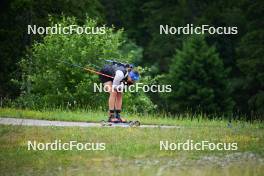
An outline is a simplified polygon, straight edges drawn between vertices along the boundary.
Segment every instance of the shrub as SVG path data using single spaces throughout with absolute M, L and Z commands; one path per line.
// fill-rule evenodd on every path
M 32 106 L 41 108 L 42 106 L 53 107 L 59 106 L 62 107 L 90 107 L 97 108 L 103 105 L 107 106 L 107 97 L 105 93 L 93 93 L 93 83 L 99 83 L 98 75 L 89 73 L 85 73 L 83 69 L 73 67 L 68 64 L 76 64 L 84 66 L 86 65 L 94 67 L 96 65 L 100 67 L 104 64 L 103 61 L 97 58 L 115 58 L 120 61 L 125 62 L 131 62 L 140 56 L 139 47 L 126 41 L 126 39 L 123 34 L 123 30 L 116 30 L 112 28 L 105 27 L 105 34 L 99 35 L 80 35 L 76 34 L 66 35 L 62 34 L 50 35 L 45 36 L 42 43 L 35 43 L 32 47 L 32 53 L 23 59 L 20 64 L 23 74 L 23 81 L 21 85 L 23 93 L 17 101 L 21 103 L 24 99 L 23 106 L 30 107 Z M 63 17 L 62 20 L 56 23 L 65 26 L 75 24 L 77 25 L 76 19 Z M 97 23 L 94 20 L 87 18 L 84 26 L 96 27 Z M 144 107 L 146 102 L 147 107 L 151 102 L 149 101 L 141 101 L 140 105 Z M 145 94 L 141 94 L 140 99 L 147 99 Z M 34 96 L 38 97 L 34 102 Z M 55 22 L 51 21 L 52 26 Z M 132 50 L 127 50 L 128 48 L 132 48 Z M 125 95 L 128 97 L 132 95 Z

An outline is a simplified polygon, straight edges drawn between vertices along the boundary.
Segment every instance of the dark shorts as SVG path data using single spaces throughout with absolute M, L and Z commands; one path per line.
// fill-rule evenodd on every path
M 109 65 L 105 65 L 100 71 L 102 73 L 110 76 L 114 76 L 114 72 L 113 68 Z M 113 81 L 113 78 L 111 78 L 101 75 L 99 75 L 99 78 L 102 83 L 105 83 L 109 81 Z

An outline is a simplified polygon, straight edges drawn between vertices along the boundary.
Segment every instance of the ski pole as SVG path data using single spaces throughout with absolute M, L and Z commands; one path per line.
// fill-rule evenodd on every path
M 100 72 L 92 69 L 91 68 L 83 67 L 79 65 L 70 63 L 65 61 L 56 59 L 57 60 L 68 65 L 72 66 L 77 67 L 90 72 L 93 73 L 107 77 L 111 78 L 115 78 L 114 77 Z
M 93 73 L 107 77 L 111 78 L 115 78 L 114 77 L 100 72 L 94 70 L 89 68 L 84 67 L 83 69 L 87 71 L 89 71 Z

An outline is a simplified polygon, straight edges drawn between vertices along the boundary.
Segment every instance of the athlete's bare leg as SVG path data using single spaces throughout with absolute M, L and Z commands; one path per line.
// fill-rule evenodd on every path
M 126 122 L 127 120 L 119 115 L 122 109 L 122 99 L 123 93 L 121 92 L 117 92 L 116 100 L 115 105 L 116 112 L 121 120 L 122 122 Z
M 122 108 L 122 92 L 117 92 L 115 105 L 115 109 L 117 110 L 121 110 Z
M 112 89 L 112 81 L 107 81 L 109 82 L 104 83 L 105 89 L 109 94 L 108 107 L 109 105 L 109 117 L 113 118 L 112 119 L 113 121 L 117 121 L 119 120 L 111 117 L 115 117 L 114 116 L 115 104 L 116 100 L 117 92 L 113 90 Z

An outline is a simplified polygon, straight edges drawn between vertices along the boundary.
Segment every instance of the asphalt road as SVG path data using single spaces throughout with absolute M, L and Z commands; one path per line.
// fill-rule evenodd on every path
M 68 127 L 131 127 L 125 124 L 116 124 L 112 126 L 103 126 L 98 122 L 99 123 L 91 122 L 78 122 L 60 121 L 41 120 L 32 119 L 16 118 L 14 118 L 0 117 L 0 124 L 7 125 L 13 125 L 32 126 L 49 126 Z M 139 128 L 181 128 L 180 126 L 176 126 L 160 125 L 140 125 Z

